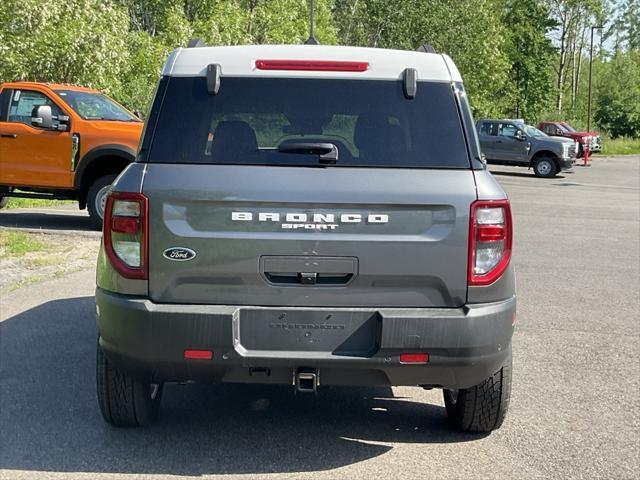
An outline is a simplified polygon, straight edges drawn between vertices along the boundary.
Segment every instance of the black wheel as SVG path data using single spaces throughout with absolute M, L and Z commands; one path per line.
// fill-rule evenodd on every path
M 10 199 L 10 197 L 4 197 L 0 196 L 0 209 L 4 208 L 6 206 Z
M 536 159 L 533 166 L 534 172 L 536 176 L 546 178 L 555 176 L 557 172 L 556 162 L 551 157 L 541 157 Z
M 134 378 L 125 372 L 113 366 L 106 358 L 98 343 L 97 350 L 97 391 L 98 401 L 103 418 L 109 424 L 119 427 L 133 427 L 149 425 L 157 416 L 162 396 L 163 384 L 150 384 L 144 383 Z
M 106 198 L 111 184 L 115 179 L 117 175 L 112 174 L 99 177 L 89 188 L 87 196 L 87 207 L 93 227 L 98 230 L 102 228 L 102 224 L 104 216 L 104 211 L 106 203 Z
M 508 357 L 503 364 L 500 370 L 478 385 L 470 388 L 457 390 L 443 390 L 444 399 L 447 415 L 451 423 L 461 430 L 468 432 L 490 432 L 499 428 L 502 424 L 507 413 L 510 399 L 511 383 L 512 357 L 510 352 Z

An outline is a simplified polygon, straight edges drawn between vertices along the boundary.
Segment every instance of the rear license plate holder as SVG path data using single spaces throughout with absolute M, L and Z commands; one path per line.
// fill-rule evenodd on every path
M 234 321 L 234 344 L 243 348 L 247 353 L 264 351 L 275 352 L 313 352 L 347 356 L 370 356 L 377 348 L 379 344 L 381 315 L 374 311 L 330 311 L 283 309 L 240 309 Z

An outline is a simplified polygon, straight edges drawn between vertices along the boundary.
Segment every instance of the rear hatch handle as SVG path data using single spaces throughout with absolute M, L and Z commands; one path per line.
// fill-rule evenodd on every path
M 283 143 L 278 146 L 278 151 L 282 153 L 302 154 L 315 155 L 319 155 L 319 162 L 323 164 L 335 164 L 338 159 L 338 149 L 336 145 L 332 143 L 300 142 L 295 142 L 291 143 Z
M 295 256 L 262 256 L 260 262 L 260 268 L 262 276 L 269 284 L 289 286 L 308 286 L 312 285 L 325 286 L 343 286 L 349 284 L 357 274 L 358 268 L 357 257 L 317 257 Z

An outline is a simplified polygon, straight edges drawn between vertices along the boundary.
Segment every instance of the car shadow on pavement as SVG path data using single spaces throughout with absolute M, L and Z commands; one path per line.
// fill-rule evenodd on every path
M 19 228 L 40 229 L 59 230 L 63 231 L 68 230 L 94 232 L 90 219 L 88 215 L 68 214 L 63 214 L 58 211 L 54 212 L 47 212 L 44 210 L 26 211 L 22 210 L 18 212 L 7 210 L 0 211 L 0 226 L 4 227 Z
M 537 178 L 533 172 L 533 170 L 510 171 L 500 170 L 489 170 L 491 174 L 501 176 L 517 177 L 526 178 Z M 566 178 L 565 175 L 568 172 L 563 172 L 562 174 L 558 174 L 553 177 L 546 178 L 546 180 L 554 180 Z M 545 178 L 540 178 L 540 180 L 545 180 Z
M 447 425 L 443 408 L 393 396 L 391 388 L 320 388 L 318 395 L 294 395 L 291 387 L 223 384 L 167 385 L 158 421 L 150 427 L 139 429 L 118 429 L 107 426 L 100 416 L 95 395 L 95 309 L 92 296 L 48 302 L 10 318 L 0 323 L 0 469 L 55 472 L 90 472 L 187 475 L 307 472 L 333 469 L 366 460 L 387 453 L 393 446 L 379 443 L 440 443 L 473 441 L 480 437 L 455 432 Z

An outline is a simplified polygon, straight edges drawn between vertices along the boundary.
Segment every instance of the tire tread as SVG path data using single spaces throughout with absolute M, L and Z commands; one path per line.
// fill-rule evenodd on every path
M 447 414 L 451 422 L 463 431 L 472 432 L 490 432 L 501 427 L 508 410 L 511 387 L 511 374 L 512 364 L 510 354 L 508 358 L 504 363 L 501 369 L 479 384 L 469 388 L 459 390 L 457 400 L 454 404 L 446 391 L 444 396 Z
M 151 399 L 149 395 L 149 385 L 134 378 L 125 372 L 111 365 L 98 344 L 97 351 L 97 387 L 98 401 L 104 420 L 113 426 L 124 427 L 146 426 L 156 417 L 161 397 L 161 386 L 155 399 Z

